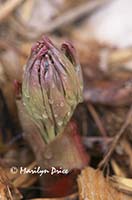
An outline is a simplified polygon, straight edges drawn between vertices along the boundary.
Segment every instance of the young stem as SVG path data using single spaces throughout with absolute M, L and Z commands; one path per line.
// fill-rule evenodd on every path
M 46 189 L 45 195 L 49 197 L 50 196 L 51 197 L 67 195 L 71 193 L 75 190 L 76 181 L 76 177 L 80 170 L 81 169 L 86 166 L 89 160 L 89 158 L 82 144 L 81 139 L 81 138 L 78 133 L 78 129 L 74 121 L 71 122 L 70 121 L 62 134 L 57 136 L 56 137 L 52 142 L 46 145 L 43 140 L 40 134 L 34 125 L 30 120 L 27 115 L 20 100 L 16 102 L 18 107 L 20 117 L 24 132 L 25 132 L 24 136 L 25 138 L 29 143 L 35 154 L 38 165 L 43 169 L 51 170 L 52 168 L 53 167 L 57 169 L 65 169 L 69 171 L 68 175 L 64 175 L 60 173 L 59 175 L 55 174 L 55 175 L 48 174 L 43 177 L 42 176 L 44 188 Z

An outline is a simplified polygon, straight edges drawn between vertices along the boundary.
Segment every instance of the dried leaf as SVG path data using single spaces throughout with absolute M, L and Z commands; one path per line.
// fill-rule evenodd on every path
M 132 179 L 122 177 L 116 176 L 114 176 L 110 179 L 113 186 L 114 186 L 119 190 L 132 195 Z
M 124 139 L 123 141 L 122 139 L 121 146 L 123 148 L 125 153 L 127 154 L 128 158 L 129 167 L 127 167 L 131 170 L 129 171 L 132 171 L 132 147 L 128 141 Z
M 121 176 L 125 177 L 126 174 L 125 173 L 122 169 L 120 165 L 115 161 L 117 160 L 112 159 L 110 163 L 111 163 L 112 168 L 114 172 L 117 176 Z
M 5 172 L 1 167 L 0 169 L 0 199 L 3 200 L 18 200 L 22 199 L 22 197 L 18 190 L 13 186 L 7 177 L 6 178 Z

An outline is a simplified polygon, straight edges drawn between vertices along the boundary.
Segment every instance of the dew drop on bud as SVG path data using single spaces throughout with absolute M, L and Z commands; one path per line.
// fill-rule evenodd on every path
M 54 114 L 55 118 L 57 118 L 59 116 L 56 114 Z
M 26 94 L 25 95 L 26 98 L 30 98 L 30 96 Z
M 45 151 L 44 157 L 47 159 L 51 159 L 53 155 L 52 154 L 51 150 L 50 150 L 48 147 Z
M 57 124 L 59 125 L 57 126 L 62 126 L 63 122 L 61 121 L 60 120 Z
M 63 101 L 62 103 L 61 101 L 60 106 L 63 107 L 64 105 Z
M 36 86 L 36 83 L 34 81 L 33 86 Z
M 67 114 L 67 116 L 70 116 L 70 110 Z
M 45 119 L 49 118 L 48 117 L 46 114 L 44 114 L 41 116 Z
M 80 72 L 80 67 L 77 67 L 76 70 L 78 72 Z
M 82 86 L 81 84 L 80 89 L 83 90 L 83 85 Z
M 52 104 L 53 104 L 53 100 L 49 99 L 49 103 Z
M 52 89 L 56 87 L 55 86 L 53 83 L 52 88 Z

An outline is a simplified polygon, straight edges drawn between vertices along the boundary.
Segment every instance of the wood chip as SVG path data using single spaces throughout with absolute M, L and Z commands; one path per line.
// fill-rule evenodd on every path
M 101 171 L 93 169 L 94 168 L 88 167 L 83 170 L 82 169 L 81 175 L 79 175 L 78 179 L 79 195 L 79 199 L 82 200 L 115 200 L 113 199 L 120 200 L 128 200 L 132 199 L 132 197 L 124 194 L 118 191 L 110 185 L 109 180 L 104 178 L 104 177 Z

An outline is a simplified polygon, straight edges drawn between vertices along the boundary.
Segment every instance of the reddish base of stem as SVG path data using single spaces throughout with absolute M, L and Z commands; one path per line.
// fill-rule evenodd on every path
M 47 145 L 48 153 L 49 149 L 53 154 L 51 159 L 47 160 L 48 162 L 48 166 L 46 167 L 50 168 L 54 167 L 57 169 L 61 168 L 64 169 L 68 169 L 69 173 L 65 175 L 61 173 L 57 175 L 56 174 L 52 175 L 49 173 L 44 175 L 43 179 L 44 183 L 44 196 L 47 197 L 60 197 L 69 195 L 76 191 L 77 187 L 76 178 L 77 180 L 77 175 L 80 173 L 81 169 L 87 165 L 89 161 L 89 158 L 82 144 L 80 135 L 79 135 L 77 126 L 76 126 L 75 122 L 70 122 L 67 126 L 63 134 L 51 143 Z M 46 153 L 46 148 L 45 150 L 45 155 Z
M 69 195 L 73 193 L 77 190 L 77 184 L 76 180 L 77 176 L 80 172 L 80 170 L 76 169 L 77 170 L 72 170 L 69 174 L 65 175 L 46 175 L 45 180 L 46 182 L 44 183 L 48 186 L 45 186 L 44 189 L 43 196 L 46 197 L 50 198 L 57 197 L 61 197 Z M 47 184 L 46 183 L 47 181 Z

